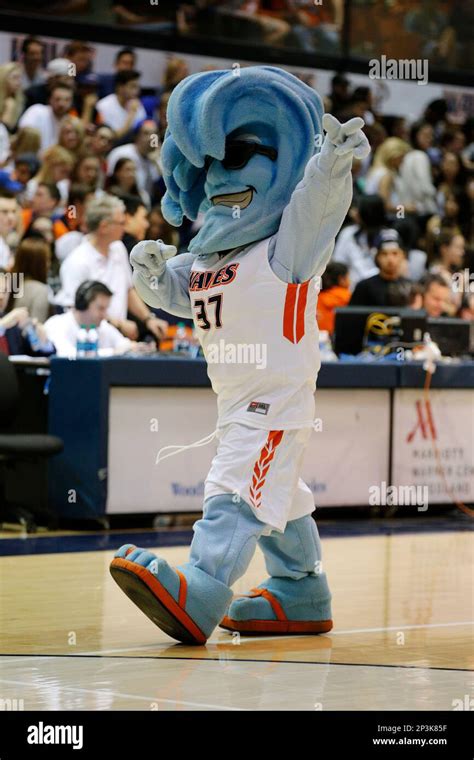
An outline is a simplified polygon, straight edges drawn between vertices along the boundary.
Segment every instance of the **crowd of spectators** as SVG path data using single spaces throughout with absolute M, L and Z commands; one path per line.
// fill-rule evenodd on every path
M 177 230 L 162 218 L 160 202 L 165 191 L 160 162 L 160 148 L 166 128 L 166 106 L 172 89 L 189 73 L 184 59 L 170 57 L 163 79 L 152 94 L 141 91 L 139 63 L 135 51 L 127 47 L 116 52 L 114 72 L 94 72 L 94 47 L 75 40 L 66 45 L 61 56 L 46 63 L 42 40 L 30 36 L 23 43 L 19 60 L 0 65 L 0 351 L 34 353 L 40 350 L 28 344 L 31 325 L 41 337 L 42 352 L 73 352 L 74 338 L 84 315 L 100 317 L 100 335 L 109 348 L 122 352 L 144 343 L 154 344 L 166 335 L 172 316 L 150 310 L 134 289 L 128 253 L 143 238 L 162 239 L 177 246 L 179 256 L 198 229 L 201 220 L 187 221 Z M 321 328 L 333 331 L 335 306 L 356 305 L 423 307 L 430 316 L 456 316 L 474 319 L 474 287 L 470 278 L 473 251 L 474 153 L 472 119 L 462 124 L 452 121 L 444 100 L 433 101 L 413 124 L 399 115 L 383 116 L 376 112 L 369 86 L 353 88 L 347 76 L 336 74 L 325 107 L 341 120 L 363 115 L 372 151 L 370 158 L 353 164 L 354 201 L 335 245 L 334 255 L 322 281 L 319 310 Z M 87 308 L 77 308 L 77 292 L 89 282 L 85 299 Z

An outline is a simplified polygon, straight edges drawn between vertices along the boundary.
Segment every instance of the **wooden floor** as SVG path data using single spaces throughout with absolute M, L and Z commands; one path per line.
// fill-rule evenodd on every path
M 334 631 L 324 636 L 237 638 L 217 628 L 206 647 L 192 647 L 176 644 L 149 621 L 122 593 L 107 572 L 113 552 L 101 551 L 0 557 L 0 700 L 21 700 L 25 710 L 135 709 L 140 710 L 244 709 L 363 710 L 447 710 L 472 695 L 473 641 L 473 534 L 465 531 L 328 538 L 324 540 L 324 562 L 333 594 Z M 262 554 L 258 550 L 246 575 L 233 588 L 241 594 L 266 578 Z M 177 565 L 187 559 L 188 547 L 159 548 L 158 552 L 170 562 Z

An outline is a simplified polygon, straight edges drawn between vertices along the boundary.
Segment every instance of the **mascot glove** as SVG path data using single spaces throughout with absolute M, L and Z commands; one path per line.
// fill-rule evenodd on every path
M 154 277 L 158 277 L 162 275 L 166 268 L 166 261 L 176 255 L 177 251 L 176 247 L 172 245 L 166 245 L 162 241 L 144 240 L 135 245 L 132 250 L 130 256 L 130 261 L 135 273 L 139 273 L 144 280 Z
M 323 117 L 323 127 L 326 131 L 326 135 L 320 156 L 320 164 L 321 168 L 330 168 L 334 161 L 334 156 L 340 157 L 347 156 L 351 158 L 362 159 L 367 157 L 370 153 L 370 146 L 366 136 L 362 131 L 364 124 L 364 120 L 358 116 L 342 124 L 332 114 L 325 114 Z

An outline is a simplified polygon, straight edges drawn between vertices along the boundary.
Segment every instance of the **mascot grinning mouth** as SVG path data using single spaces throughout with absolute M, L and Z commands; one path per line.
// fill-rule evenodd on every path
M 211 198 L 212 204 L 215 205 L 223 205 L 229 207 L 238 206 L 242 209 L 246 208 L 251 203 L 255 189 L 250 185 L 247 190 L 239 192 L 217 195 Z

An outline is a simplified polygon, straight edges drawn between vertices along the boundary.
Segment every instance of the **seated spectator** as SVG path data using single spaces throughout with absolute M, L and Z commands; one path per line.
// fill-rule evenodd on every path
M 107 159 L 107 172 L 109 176 L 114 174 L 117 162 L 121 159 L 127 158 L 134 162 L 136 169 L 136 182 L 139 191 L 146 193 L 148 198 L 152 196 L 154 187 L 161 175 L 157 159 L 158 155 L 157 147 L 153 140 L 158 134 L 158 125 L 153 120 L 145 120 L 135 129 L 134 142 L 119 146 L 111 151 Z
M 147 231 L 150 226 L 147 215 L 147 210 L 141 199 L 130 195 L 121 195 L 120 197 L 123 201 L 125 205 L 125 222 L 124 233 L 122 240 L 129 254 L 134 246 L 139 242 L 145 239 Z
M 46 73 L 43 68 L 44 44 L 40 39 L 31 36 L 24 39 L 21 46 L 22 82 L 22 88 L 25 90 L 30 87 L 41 84 L 45 81 Z
M 134 339 L 138 336 L 137 324 L 126 319 L 128 310 L 138 319 L 145 323 L 146 327 L 156 338 L 160 338 L 166 330 L 166 323 L 156 318 L 138 295 L 132 284 L 132 275 L 127 251 L 121 239 L 123 235 L 125 224 L 125 206 L 121 200 L 112 196 L 106 195 L 90 200 L 86 207 L 86 223 L 89 233 L 80 245 L 61 264 L 61 277 L 62 287 L 55 302 L 64 307 L 73 306 L 74 296 L 80 284 L 86 280 L 98 280 L 107 285 L 113 294 L 108 311 L 109 320 L 127 337 Z
M 427 253 L 419 247 L 419 229 L 417 224 L 413 217 L 407 217 L 396 221 L 393 226 L 400 236 L 404 250 L 407 252 L 408 264 L 406 273 L 410 280 L 417 281 L 421 279 L 426 273 L 427 261 Z
M 28 183 L 24 196 L 26 205 L 30 203 L 35 194 L 39 184 L 56 185 L 60 195 L 60 203 L 65 204 L 67 200 L 71 176 L 75 163 L 73 155 L 66 149 L 58 145 L 54 145 L 47 149 L 43 154 L 41 167 L 36 175 Z
M 423 296 L 422 307 L 426 312 L 427 316 L 433 318 L 439 318 L 445 316 L 450 316 L 449 312 L 450 306 L 450 289 L 441 275 L 437 274 L 427 274 L 421 282 L 423 289 Z
M 55 353 L 55 347 L 49 340 L 42 324 L 31 318 L 26 307 L 14 307 L 14 300 L 10 289 L 11 275 L 4 270 L 0 268 L 0 352 L 9 355 L 48 356 Z M 36 340 L 32 339 L 33 334 Z
M 139 191 L 136 180 L 136 168 L 134 163 L 131 159 L 125 158 L 120 158 L 117 162 L 113 173 L 108 179 L 106 183 L 106 188 L 109 193 L 120 196 L 124 195 L 129 195 L 135 197 L 140 203 L 148 208 L 150 205 L 150 199 L 147 193 L 143 191 Z
M 53 316 L 46 322 L 45 329 L 49 339 L 53 342 L 56 348 L 57 355 L 72 358 L 76 357 L 76 348 L 80 327 L 84 326 L 89 327 L 94 325 L 98 333 L 99 355 L 106 355 L 123 353 L 132 349 L 136 344 L 124 336 L 111 324 L 107 320 L 107 314 L 110 304 L 112 293 L 108 287 L 99 281 L 84 281 L 79 287 L 75 295 L 74 307 L 65 313 Z
M 81 184 L 87 186 L 94 193 L 98 188 L 100 180 L 100 163 L 98 157 L 87 154 L 78 159 L 72 174 L 72 182 L 75 184 Z
M 122 137 L 132 130 L 136 124 L 146 118 L 146 112 L 139 99 L 140 91 L 139 79 L 141 75 L 137 70 L 118 72 L 116 76 L 115 92 L 98 101 L 96 105 L 97 111 L 103 122 L 110 126 L 115 132 L 117 137 Z
M 31 127 L 20 127 L 11 138 L 8 162 L 5 167 L 6 169 L 13 170 L 16 159 L 19 155 L 27 154 L 34 157 L 39 162 L 38 156 L 41 144 L 41 138 L 39 130 Z M 39 163 L 36 168 L 39 169 Z M 36 175 L 37 169 L 34 173 Z
M 135 50 L 126 47 L 119 50 L 116 54 L 114 64 L 114 72 L 112 73 L 99 74 L 99 97 L 102 98 L 114 93 L 116 76 L 121 71 L 126 71 L 135 70 L 137 61 Z
M 165 220 L 161 211 L 161 207 L 158 205 L 152 208 L 148 215 L 149 227 L 147 234 L 147 237 L 152 240 L 163 240 L 168 244 L 173 245 L 177 248 L 180 248 L 180 231 L 179 231 Z
M 63 58 L 57 58 L 52 60 L 47 64 L 45 74 L 45 79 L 42 83 L 31 86 L 25 92 L 27 110 L 31 105 L 38 104 L 47 105 L 51 90 L 56 84 L 64 84 L 71 87 L 72 73 L 70 60 Z
M 14 194 L 5 190 L 0 193 L 0 268 L 7 268 L 12 263 L 13 255 L 11 248 L 11 236 L 18 224 L 18 204 Z
M 361 197 L 356 213 L 358 224 L 344 227 L 337 238 L 332 261 L 346 264 L 349 269 L 349 277 L 352 287 L 356 286 L 359 281 L 377 274 L 378 269 L 374 261 L 375 250 L 374 246 L 377 238 L 385 223 L 385 210 L 382 198 L 377 195 Z
M 59 206 L 61 199 L 60 192 L 55 184 L 40 182 L 32 199 L 32 203 L 31 208 L 22 210 L 22 224 L 24 232 L 29 227 L 34 219 L 39 216 L 45 216 L 50 217 L 53 223 L 53 232 L 55 240 L 68 231 L 66 226 L 61 220 Z
M 85 140 L 88 155 L 96 156 L 99 160 L 100 172 L 99 186 L 103 188 L 105 183 L 105 179 L 107 172 L 107 159 L 113 143 L 115 135 L 114 131 L 107 125 L 103 124 L 98 126 L 90 137 Z
M 349 286 L 349 280 L 348 267 L 344 264 L 334 262 L 330 262 L 322 276 L 322 288 L 318 297 L 317 308 L 317 317 L 318 325 L 320 330 L 325 330 L 331 334 L 334 332 L 335 322 L 335 315 L 334 310 L 339 307 L 347 306 L 351 297 Z
M 379 269 L 379 273 L 358 283 L 355 288 L 350 302 L 350 306 L 387 306 L 394 305 L 391 297 L 392 293 L 398 292 L 398 285 L 409 287 L 410 281 L 402 275 L 406 262 L 406 252 L 402 249 L 400 238 L 396 230 L 387 229 L 381 231 L 377 246 L 377 252 L 375 256 L 375 262 Z
M 394 215 L 397 211 L 397 207 L 401 204 L 405 206 L 405 211 L 416 211 L 415 207 L 409 205 L 399 193 L 397 183 L 400 168 L 405 156 L 411 149 L 409 144 L 398 138 L 387 138 L 375 152 L 373 163 L 366 179 L 365 190 L 366 194 L 376 194 L 382 197 L 387 215 Z
M 68 227 L 69 231 L 58 239 L 55 247 L 58 260 L 63 261 L 74 249 L 78 247 L 84 238 L 87 230 L 85 220 L 85 210 L 87 202 L 94 197 L 94 193 L 92 189 L 86 185 L 75 184 L 71 186 L 69 194 L 66 212 L 62 220 Z
M 51 250 L 46 242 L 41 239 L 28 238 L 21 241 L 16 251 L 14 263 L 10 273 L 22 276 L 22 295 L 15 298 L 15 307 L 24 307 L 28 310 L 30 317 L 37 320 L 41 323 L 45 322 L 50 313 L 49 296 L 49 290 L 47 284 L 47 275 L 50 263 Z
M 58 145 L 67 150 L 73 157 L 76 162 L 83 151 L 83 145 L 85 134 L 85 127 L 82 121 L 76 116 L 67 114 L 62 120 L 60 124 L 58 139 Z
M 455 280 L 452 275 L 461 270 L 464 262 L 465 250 L 465 241 L 463 236 L 455 232 L 442 230 L 435 244 L 435 256 L 429 268 L 429 272 L 433 274 L 439 274 L 444 280 L 451 291 L 451 302 L 447 312 L 454 316 L 460 307 L 462 294 L 455 289 Z
M 22 71 L 20 63 L 10 62 L 0 66 L 0 122 L 6 127 L 8 131 L 13 132 L 17 125 L 24 108 L 24 96 L 22 88 Z
M 50 146 L 57 144 L 58 140 L 61 121 L 63 117 L 71 111 L 73 103 L 73 90 L 71 86 L 65 83 L 55 85 L 50 92 L 47 105 L 37 104 L 30 106 L 21 117 L 19 123 L 20 127 L 33 127 L 39 130 L 41 138 L 41 154 Z

